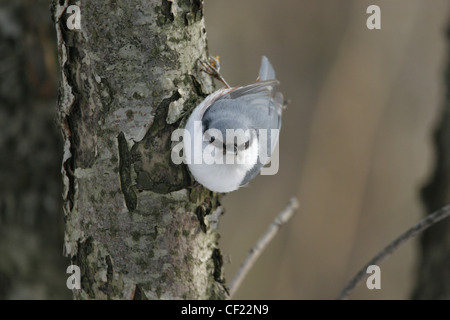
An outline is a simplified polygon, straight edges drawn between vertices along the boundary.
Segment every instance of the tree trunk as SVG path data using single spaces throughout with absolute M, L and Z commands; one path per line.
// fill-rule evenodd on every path
M 450 220 L 446 219 L 429 229 L 424 233 L 421 239 L 421 256 L 419 261 L 418 280 L 413 294 L 413 298 L 418 299 L 450 299 Z M 435 166 L 433 174 L 430 180 L 422 190 L 422 198 L 428 213 L 432 213 L 445 205 L 450 203 L 450 62 L 449 60 L 445 77 L 447 90 L 446 98 L 440 119 L 434 135 L 434 143 L 436 158 Z M 450 29 L 447 33 L 448 42 L 450 45 Z
M 66 220 L 65 252 L 81 270 L 81 289 L 74 289 L 75 299 L 219 299 L 225 297 L 226 291 L 223 284 L 221 255 L 217 245 L 218 235 L 216 228 L 221 209 L 218 195 L 200 187 L 190 188 L 193 183 L 185 165 L 174 165 L 171 161 L 171 132 L 184 124 L 186 115 L 213 89 L 212 80 L 198 71 L 197 58 L 206 58 L 206 34 L 203 16 L 203 2 L 199 0 L 150 1 L 146 0 L 73 2 L 80 7 L 81 27 L 71 30 L 67 23 L 75 16 L 66 9 L 71 3 L 54 0 L 52 9 L 56 24 L 61 75 L 59 106 L 60 118 L 65 144 L 62 170 L 64 183 L 64 209 Z

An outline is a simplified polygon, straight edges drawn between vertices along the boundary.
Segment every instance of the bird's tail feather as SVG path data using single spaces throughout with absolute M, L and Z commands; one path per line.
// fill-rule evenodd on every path
M 261 64 L 259 72 L 259 80 L 262 81 L 268 80 L 272 80 L 276 79 L 275 72 L 269 60 L 266 56 L 263 56 L 261 62 Z

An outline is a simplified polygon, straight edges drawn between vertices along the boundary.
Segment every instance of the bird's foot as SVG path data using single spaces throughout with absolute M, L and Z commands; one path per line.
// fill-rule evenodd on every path
M 220 65 L 219 56 L 214 57 L 210 56 L 206 62 L 200 59 L 198 59 L 199 61 L 202 65 L 203 66 L 202 71 L 222 82 L 227 88 L 231 88 L 230 87 L 220 73 Z

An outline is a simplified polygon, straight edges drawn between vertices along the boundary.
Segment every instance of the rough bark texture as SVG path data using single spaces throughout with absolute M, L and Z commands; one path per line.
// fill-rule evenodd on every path
M 54 29 L 48 12 L 48 1 L 38 1 L 1 1 L 0 6 L 0 299 L 42 299 L 69 298 L 71 295 L 65 284 L 66 276 L 65 272 L 68 262 L 62 255 L 63 219 L 61 207 L 61 181 L 58 173 L 61 160 L 61 149 L 62 143 L 55 121 L 55 100 L 57 95 L 56 60 L 56 52 L 54 48 Z
M 413 294 L 413 298 L 418 299 L 450 299 L 450 220 L 447 219 L 430 228 L 424 233 L 421 239 L 421 255 L 419 263 L 418 278 L 415 290 Z M 447 89 L 443 109 L 434 136 L 434 143 L 436 158 L 435 167 L 431 179 L 422 190 L 422 198 L 428 213 L 435 211 L 450 202 L 450 60 L 449 62 L 445 78 Z M 450 45 L 450 28 L 447 34 L 448 42 Z
M 193 182 L 184 165 L 174 165 L 171 161 L 171 131 L 183 125 L 192 108 L 213 89 L 212 80 L 198 71 L 197 58 L 206 58 L 206 34 L 203 17 L 203 3 L 199 0 L 130 0 L 126 1 L 88 1 L 82 2 L 54 1 L 52 9 L 56 24 L 61 72 L 59 108 L 65 144 L 62 170 L 64 183 L 64 209 L 66 220 L 65 252 L 81 270 L 81 290 L 74 290 L 75 298 L 84 299 L 118 298 L 123 299 L 219 299 L 225 296 L 222 274 L 221 256 L 217 246 L 217 222 L 221 211 L 218 195 L 202 188 L 190 188 Z M 81 29 L 69 30 L 65 24 L 69 15 L 65 10 L 71 3 L 81 7 Z

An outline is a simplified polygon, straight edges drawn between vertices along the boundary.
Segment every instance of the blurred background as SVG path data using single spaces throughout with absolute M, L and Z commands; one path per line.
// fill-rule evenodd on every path
M 448 56 L 445 31 L 449 23 L 450 1 L 434 0 L 432 4 L 422 0 L 375 1 L 355 0 L 279 0 L 206 0 L 204 6 L 210 54 L 220 56 L 223 75 L 231 85 L 243 85 L 255 80 L 262 54 L 268 56 L 276 70 L 285 97 L 291 101 L 284 114 L 280 142 L 280 169 L 275 176 L 259 176 L 246 187 L 224 197 L 225 212 L 220 224 L 222 252 L 230 257 L 231 262 L 225 265 L 226 278 L 229 282 L 251 248 L 292 196 L 299 197 L 301 209 L 280 232 L 257 262 L 235 297 L 245 299 L 333 299 L 356 272 L 385 245 L 420 219 L 424 213 L 418 191 L 431 174 L 433 159 L 431 133 L 444 99 L 444 71 Z M 0 299 L 35 298 L 70 299 L 72 295 L 65 285 L 67 261 L 62 255 L 63 219 L 61 197 L 60 170 L 62 147 L 60 134 L 55 121 L 58 78 L 54 27 L 50 19 L 49 1 L 40 0 L 0 1 Z M 381 265 L 381 290 L 370 291 L 363 285 L 352 295 L 351 299 L 408 299 L 414 286 L 417 263 L 417 241 L 407 244 Z M 381 30 L 368 30 L 366 9 L 372 3 L 381 7 Z
M 450 1 L 428 1 L 420 0 L 376 1 L 351 0 L 339 1 L 298 1 L 224 0 L 205 2 L 205 15 L 210 54 L 221 56 L 221 72 L 231 85 L 241 85 L 254 81 L 258 71 L 261 55 L 267 55 L 274 66 L 284 94 L 291 102 L 284 114 L 280 142 L 280 168 L 276 176 L 259 176 L 247 187 L 226 196 L 224 200 L 226 211 L 220 223 L 222 251 L 230 254 L 232 263 L 225 266 L 227 280 L 231 280 L 247 253 L 292 196 L 299 197 L 301 209 L 280 232 L 257 262 L 235 297 L 246 299 L 334 299 L 348 280 L 384 246 L 420 219 L 424 212 L 418 192 L 431 173 L 433 161 L 431 133 L 444 101 L 444 72 L 448 55 L 445 32 L 449 23 Z M 368 290 L 364 284 L 352 295 L 351 299 L 408 299 L 415 284 L 417 241 L 407 244 L 381 265 L 381 290 Z M 377 4 L 381 9 L 381 30 L 370 30 L 366 28 L 367 6 Z

